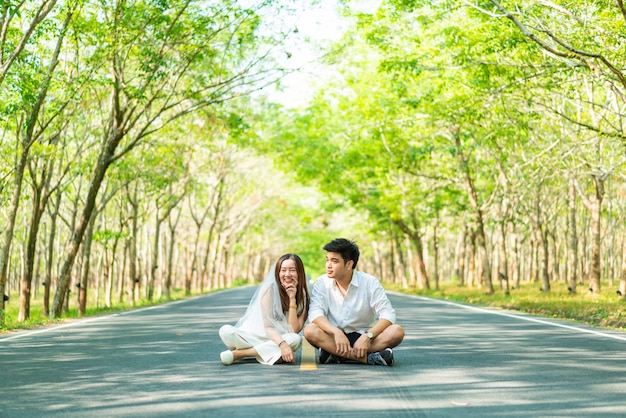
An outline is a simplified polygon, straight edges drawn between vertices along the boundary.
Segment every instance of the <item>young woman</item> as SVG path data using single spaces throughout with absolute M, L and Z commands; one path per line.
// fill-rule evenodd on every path
M 219 331 L 220 338 L 229 349 L 220 353 L 222 364 L 229 365 L 240 358 L 255 357 L 260 363 L 271 365 L 280 360 L 289 363 L 296 361 L 294 353 L 301 345 L 301 338 L 299 334 L 307 317 L 310 300 L 303 262 L 297 254 L 285 254 L 279 258 L 275 266 L 270 272 L 251 300 L 245 314 L 234 326 L 224 324 Z

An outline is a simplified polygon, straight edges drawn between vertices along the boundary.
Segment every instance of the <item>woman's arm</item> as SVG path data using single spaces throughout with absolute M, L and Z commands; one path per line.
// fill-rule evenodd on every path
M 272 341 L 280 348 L 282 358 L 285 362 L 292 363 L 295 361 L 295 355 L 290 345 L 283 339 L 281 334 L 274 328 L 273 321 L 274 321 L 273 314 L 273 302 L 274 304 L 273 296 L 271 291 L 267 291 L 262 297 L 261 302 L 261 307 L 266 335 Z
M 267 288 L 269 289 L 263 293 L 261 300 L 261 313 L 263 316 L 263 321 L 265 329 L 266 336 L 271 340 L 279 346 L 282 341 L 282 337 L 280 333 L 274 328 L 273 319 L 273 297 L 271 288 Z

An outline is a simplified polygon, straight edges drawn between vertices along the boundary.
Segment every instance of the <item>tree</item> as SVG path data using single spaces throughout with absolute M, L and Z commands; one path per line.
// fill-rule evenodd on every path
M 258 88 L 257 80 L 267 78 L 267 70 L 259 67 L 264 56 L 254 55 L 259 42 L 254 33 L 260 22 L 255 10 L 243 8 L 235 4 L 215 4 L 205 8 L 206 4 L 187 0 L 173 0 L 165 3 L 146 0 L 132 5 L 119 1 L 100 10 L 94 8 L 86 18 L 96 22 L 103 17 L 107 18 L 97 35 L 98 52 L 92 57 L 93 65 L 109 65 L 109 74 L 100 74 L 102 85 L 109 88 L 111 99 L 106 119 L 102 121 L 105 128 L 98 157 L 93 169 L 84 207 L 67 247 L 52 310 L 53 316 L 59 316 L 70 281 L 71 271 L 103 180 L 110 166 L 172 121 L 199 109 L 220 103 L 253 88 Z
M 49 64 L 45 66 L 20 66 L 30 78 L 19 102 L 19 110 L 13 115 L 17 121 L 14 126 L 17 145 L 13 181 L 14 187 L 7 225 L 0 248 L 0 293 L 4 295 L 4 289 L 7 277 L 7 269 L 19 205 L 22 193 L 23 178 L 29 161 L 31 151 L 37 142 L 41 141 L 47 128 L 61 114 L 65 104 L 61 102 L 58 106 L 52 106 L 50 112 L 44 112 L 44 107 L 59 60 L 64 40 L 76 6 L 76 2 L 69 2 L 60 29 L 53 36 L 55 46 L 49 58 Z M 41 196 L 41 189 L 37 190 L 36 186 L 31 223 L 25 260 L 26 268 L 22 279 L 21 304 L 19 319 L 23 321 L 30 316 L 30 295 L 35 253 L 35 247 L 40 220 L 46 203 L 47 198 Z M 56 2 L 50 2 L 37 11 L 35 18 L 21 41 L 25 43 L 39 21 L 44 18 Z M 25 47 L 19 44 L 0 70 L 0 86 L 8 70 Z M 7 4 L 2 20 L 8 24 L 16 11 Z M 60 132 L 52 132 L 50 142 L 54 143 Z M 2 323 L 2 314 L 4 306 L 4 298 L 0 303 L 0 323 Z M 3 26 L 3 31 L 7 28 Z
M 25 48 L 39 27 L 40 27 L 57 4 L 57 0 L 27 1 L 17 1 L 5 0 L 0 7 L 0 85 L 2 85 L 13 66 L 20 58 Z

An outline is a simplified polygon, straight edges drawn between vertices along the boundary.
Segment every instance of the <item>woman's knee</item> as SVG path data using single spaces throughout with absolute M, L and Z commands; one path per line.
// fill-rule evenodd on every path
M 295 351 L 299 348 L 302 342 L 302 338 L 299 334 L 291 333 L 284 336 L 285 341 L 291 346 L 291 348 Z
M 235 335 L 236 329 L 231 325 L 223 325 L 219 330 L 219 335 L 223 342 L 230 348 L 234 348 L 236 345 L 236 333 Z

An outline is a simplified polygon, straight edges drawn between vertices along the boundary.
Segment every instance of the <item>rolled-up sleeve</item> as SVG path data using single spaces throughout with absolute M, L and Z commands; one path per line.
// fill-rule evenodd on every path
M 326 280 L 324 280 L 324 276 L 320 276 L 316 281 L 313 287 L 312 291 L 310 304 L 308 318 L 309 322 L 312 322 L 316 319 L 323 316 L 327 316 L 328 312 L 328 293 Z
M 376 280 L 370 282 L 373 287 L 371 290 L 372 297 L 371 298 L 371 306 L 374 311 L 377 318 L 380 319 L 386 319 L 392 323 L 396 323 L 396 313 L 389 300 L 384 289 L 380 283 Z

